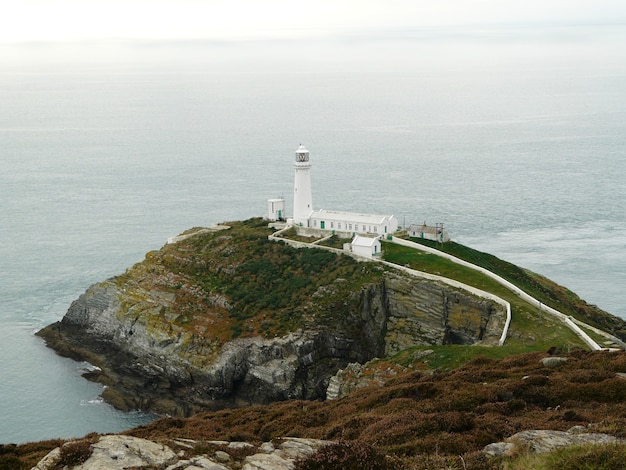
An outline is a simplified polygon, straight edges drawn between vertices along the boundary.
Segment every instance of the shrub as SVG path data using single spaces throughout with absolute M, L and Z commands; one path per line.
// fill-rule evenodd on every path
M 82 464 L 90 457 L 92 453 L 91 440 L 80 440 L 78 441 L 72 441 L 65 444 L 60 448 L 60 459 L 58 465 L 61 467 L 70 466 L 70 467 Z
M 372 447 L 358 442 L 340 442 L 322 447 L 312 455 L 302 458 L 298 458 L 294 463 L 294 470 L 334 470 L 338 469 L 347 470 L 395 470 L 401 468 L 393 461 L 387 458 Z

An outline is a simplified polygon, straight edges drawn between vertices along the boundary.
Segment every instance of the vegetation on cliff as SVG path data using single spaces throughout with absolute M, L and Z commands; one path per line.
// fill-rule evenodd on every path
M 238 337 L 257 336 L 272 338 L 314 324 L 318 328 L 332 320 L 332 327 L 351 326 L 350 317 L 336 309 L 367 284 L 380 282 L 382 275 L 381 267 L 357 262 L 351 258 L 320 250 L 301 250 L 268 240 L 267 236 L 272 233 L 263 219 L 251 219 L 246 221 L 229 223 L 230 230 L 204 232 L 148 254 L 143 262 L 136 264 L 115 281 L 124 294 L 125 304 L 130 308 L 149 299 L 163 302 L 167 307 L 155 320 L 163 319 L 198 336 L 210 337 L 216 349 L 226 342 Z M 326 306 L 333 304 L 333 319 L 328 318 Z M 321 289 L 325 295 L 313 295 Z M 322 289 L 332 283 L 333 289 Z M 136 314 L 136 309 L 131 312 L 127 309 L 125 313 Z

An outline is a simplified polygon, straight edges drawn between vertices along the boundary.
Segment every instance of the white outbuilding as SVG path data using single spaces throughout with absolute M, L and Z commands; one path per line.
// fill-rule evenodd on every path
M 354 238 L 351 243 L 351 251 L 356 254 L 366 257 L 372 257 L 381 253 L 381 243 L 379 237 L 370 237 L 356 234 Z
M 274 198 L 268 200 L 268 219 L 271 221 L 281 221 L 286 218 L 285 207 L 285 198 L 281 197 L 282 198 Z

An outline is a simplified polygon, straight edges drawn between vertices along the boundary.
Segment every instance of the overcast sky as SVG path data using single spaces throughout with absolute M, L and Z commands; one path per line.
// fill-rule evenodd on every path
M 93 39 L 249 39 L 302 37 L 366 31 L 445 26 L 481 26 L 516 23 L 591 23 L 626 24 L 626 0 L 371 0 L 63 0 L 12 0 L 4 6 L 0 20 L 0 41 L 5 42 Z

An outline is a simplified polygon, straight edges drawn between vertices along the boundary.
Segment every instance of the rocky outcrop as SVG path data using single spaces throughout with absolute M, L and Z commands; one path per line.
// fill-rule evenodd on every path
M 464 292 L 436 282 L 393 274 L 386 277 L 388 301 L 390 309 L 385 338 L 385 355 L 390 355 L 417 344 L 437 345 L 446 344 L 473 344 L 496 345 L 504 327 L 505 317 L 501 307 L 491 301 L 479 298 Z
M 413 370 L 409 367 L 406 367 L 396 364 L 381 362 L 375 359 L 364 364 L 356 363 L 351 363 L 346 367 L 337 371 L 335 375 L 330 378 L 326 393 L 326 400 L 335 400 L 345 397 L 354 391 L 363 388 L 371 386 L 381 386 L 388 380 L 401 374 Z M 432 350 L 420 350 L 411 355 L 416 362 L 422 360 L 434 352 Z
M 235 469 L 250 470 L 292 470 L 295 459 L 306 457 L 331 441 L 295 438 L 283 438 L 257 446 L 243 442 L 210 441 L 203 442 L 186 439 L 173 439 L 167 445 L 139 438 L 129 436 L 105 435 L 92 444 L 76 441 L 71 441 L 49 453 L 33 470 L 54 470 L 61 467 L 79 470 L 121 470 L 129 468 L 161 468 L 167 470 L 231 470 Z M 73 450 L 73 446 L 81 448 L 82 456 Z
M 539 430 L 530 430 L 519 432 L 502 442 L 487 445 L 482 451 L 487 455 L 493 457 L 517 455 L 522 452 L 543 453 L 550 452 L 560 448 L 576 445 L 591 444 L 606 444 L 615 443 L 619 441 L 616 437 L 606 434 L 589 432 L 589 429 L 582 426 L 577 426 L 567 431 Z
M 63 319 L 39 332 L 48 345 L 63 355 L 90 362 L 100 369 L 86 376 L 108 386 L 102 396 L 119 409 L 140 409 L 176 416 L 187 416 L 197 411 L 246 404 L 264 404 L 278 400 L 324 398 L 331 377 L 350 363 L 364 363 L 376 357 L 384 357 L 415 345 L 448 344 L 497 344 L 505 321 L 505 311 L 496 304 L 437 282 L 413 278 L 406 274 L 369 263 L 363 268 L 353 260 L 343 269 L 366 274 L 366 279 L 325 278 L 307 300 L 299 299 L 290 311 L 281 311 L 282 321 L 289 321 L 290 315 L 298 319 L 297 328 L 279 335 L 260 327 L 277 320 L 267 320 L 267 312 L 255 317 L 246 304 L 227 297 L 228 288 L 207 288 L 225 282 L 221 277 L 227 271 L 230 279 L 264 278 L 268 284 L 284 275 L 269 268 L 264 258 L 253 262 L 236 277 L 232 277 L 246 257 L 235 262 L 232 258 L 241 247 L 232 240 L 239 233 L 233 228 L 228 236 L 210 233 L 189 239 L 197 245 L 167 245 L 159 252 L 148 253 L 146 259 L 123 275 L 92 286 L 72 304 Z M 277 250 L 293 250 L 284 255 L 297 259 L 293 249 L 269 242 L 255 249 L 256 255 L 270 249 L 271 256 L 278 258 Z M 241 334 L 242 324 L 250 332 L 247 337 L 232 339 L 232 330 Z M 247 299 L 246 292 L 236 292 L 238 298 Z M 295 260 L 286 269 L 299 269 Z M 259 299 L 256 290 L 251 297 Z
M 100 316 L 93 311 L 85 316 L 85 329 L 71 322 L 76 318 L 71 308 L 70 313 L 58 324 L 42 333 L 51 346 L 73 357 L 89 360 L 101 369 L 102 373 L 89 373 L 93 378 L 110 385 L 103 394 L 105 399 L 120 409 L 147 409 L 163 414 L 186 416 L 200 410 L 221 408 L 227 406 L 268 403 L 288 399 L 313 399 L 324 396 L 328 378 L 340 367 L 354 360 L 365 360 L 354 340 L 326 332 L 298 331 L 279 338 L 267 339 L 257 337 L 237 339 L 226 343 L 209 366 L 199 367 L 170 351 L 171 343 L 164 347 L 157 341 L 150 341 L 146 334 L 135 326 L 135 333 L 131 339 L 120 340 L 119 329 L 126 329 L 123 323 L 118 325 L 118 329 L 112 328 L 106 323 L 115 323 L 105 309 Z M 89 336 L 95 332 L 111 331 L 109 336 Z M 78 302 L 73 305 L 74 310 L 79 304 L 81 312 L 90 311 Z

